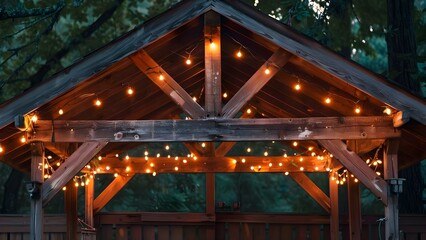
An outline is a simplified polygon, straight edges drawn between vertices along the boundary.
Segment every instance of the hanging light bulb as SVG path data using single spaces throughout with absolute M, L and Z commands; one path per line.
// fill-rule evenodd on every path
M 206 147 L 206 143 L 204 142 L 203 141 L 201 145 L 204 149 Z
M 211 49 L 215 49 L 216 47 L 216 45 L 212 39 L 210 39 L 210 47 Z
M 133 95 L 134 93 L 134 91 L 132 87 L 128 87 L 126 92 L 127 92 L 128 95 Z
M 114 173 L 114 176 L 115 178 L 118 177 L 118 173 Z
M 94 103 L 96 107 L 97 106 L 98 107 L 102 105 L 102 102 L 97 98 Z
M 247 152 L 251 152 L 251 148 L 249 146 L 246 150 Z
M 331 99 L 332 98 L 329 97 L 325 98 L 324 102 L 327 104 L 330 104 L 331 103 Z
M 38 119 L 37 115 L 35 113 L 33 116 L 32 114 L 31 121 L 34 123 L 36 123 Z
M 153 177 L 154 175 L 154 177 L 158 174 L 154 171 L 152 174 Z
M 246 161 L 246 159 L 244 158 L 240 160 L 242 161 L 240 162 L 245 163 Z
M 191 65 L 192 62 L 189 56 L 188 57 L 185 62 L 187 65 Z
M 164 80 L 165 79 L 164 75 L 160 72 L 159 76 L 159 80 Z
M 4 151 L 1 145 L 0 146 L 0 153 L 2 153 Z
M 240 48 L 236 54 L 237 57 L 240 58 L 242 57 L 242 53 Z
M 297 91 L 301 90 L 301 86 L 300 82 L 297 82 L 297 83 L 294 87 L 295 90 Z
M 168 146 L 167 144 L 165 147 L 165 150 L 169 150 L 170 148 L 169 144 Z
M 227 98 L 228 96 L 228 95 L 225 91 L 223 94 L 223 98 Z
M 298 142 L 296 141 L 294 141 L 293 144 L 294 147 L 297 147 L 298 146 Z
M 20 140 L 22 142 L 20 143 L 25 143 L 26 141 L 26 137 L 24 136 L 22 136 Z
M 264 152 L 264 156 L 268 156 L 269 153 L 266 151 Z
M 360 114 L 361 112 L 361 108 L 358 106 L 355 107 L 355 112 L 356 114 Z
M 267 66 L 264 72 L 266 75 L 270 74 L 270 71 L 268 66 Z
M 64 113 L 63 109 L 59 109 L 58 113 L 60 114 L 58 115 L 63 115 Z
M 252 111 L 249 107 L 246 111 L 247 114 L 251 114 L 252 112 Z
M 194 96 L 193 99 L 194 102 L 197 102 L 197 97 Z
M 392 114 L 392 110 L 388 107 L 386 107 L 384 111 L 385 114 L 390 115 Z

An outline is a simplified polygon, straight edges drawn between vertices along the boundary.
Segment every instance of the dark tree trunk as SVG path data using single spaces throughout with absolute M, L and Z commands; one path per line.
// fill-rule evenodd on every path
M 419 163 L 415 165 L 401 171 L 400 170 L 399 177 L 401 178 L 405 178 L 406 180 L 404 184 L 404 190 L 399 199 L 400 200 L 399 207 L 400 213 L 413 214 L 421 214 L 425 212 L 424 210 L 422 196 L 423 186 L 423 182 L 420 169 L 420 165 Z
M 335 0 L 330 2 L 330 6 L 328 10 L 328 14 L 331 15 L 331 19 L 329 22 L 329 34 L 332 41 L 332 47 L 340 53 L 344 58 L 350 59 L 352 50 L 351 45 L 352 41 L 351 22 L 351 10 L 352 0 Z
M 386 36 L 388 52 L 388 59 L 389 77 L 397 83 L 406 88 L 414 94 L 420 96 L 422 95 L 419 81 L 418 80 L 418 70 L 416 58 L 416 49 L 417 49 L 413 22 L 414 0 L 387 0 L 388 14 L 388 32 Z
M 416 58 L 416 42 L 413 22 L 414 0 L 387 0 L 388 14 L 388 32 L 386 36 L 388 51 L 388 66 L 391 79 L 415 94 L 421 96 L 420 84 L 417 78 L 418 74 L 418 70 Z M 423 183 L 419 163 L 409 168 L 403 170 L 399 172 L 400 178 L 406 178 L 404 191 L 400 196 L 400 201 L 399 208 L 401 213 L 424 213 L 422 198 Z
M 19 208 L 19 203 L 18 199 L 19 191 L 21 188 L 21 186 L 23 178 L 23 173 L 20 172 L 14 169 L 12 169 L 6 182 L 5 181 L 5 186 L 3 198 L 3 202 L 2 206 L 1 213 L 6 214 L 8 214 L 17 213 L 17 212 Z

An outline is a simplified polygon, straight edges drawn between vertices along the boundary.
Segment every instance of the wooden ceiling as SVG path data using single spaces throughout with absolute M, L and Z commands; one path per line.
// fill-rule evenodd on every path
M 205 54 L 205 43 L 206 39 L 204 14 L 199 14 L 173 30 L 165 33 L 131 55 L 111 62 L 107 68 L 100 71 L 94 70 L 95 74 L 73 85 L 67 91 L 51 93 L 55 95 L 51 100 L 37 106 L 34 111 L 40 120 L 149 120 L 182 119 L 190 116 L 152 80 L 160 74 L 168 74 L 190 96 L 196 98 L 196 104 L 192 107 L 205 106 L 206 93 L 205 82 L 206 69 Z M 279 67 L 276 74 L 244 105 L 237 115 L 246 118 L 297 118 L 320 117 L 385 116 L 383 112 L 386 106 L 391 108 L 392 115 L 401 110 L 391 107 L 378 98 L 362 89 L 353 86 L 350 82 L 312 63 L 315 59 L 307 59 L 279 46 L 268 38 L 258 34 L 231 18 L 222 15 L 220 19 L 221 93 L 228 96 L 221 99 L 223 106 L 227 104 L 259 69 L 266 64 L 276 68 L 275 62 L 269 62 L 270 57 L 280 51 L 289 56 L 283 67 Z M 29 144 L 20 142 L 24 133 L 15 128 L 12 122 L 0 129 L 0 138 L 3 151 L 0 155 L 2 161 L 24 172 L 30 172 L 31 153 Z M 413 120 L 402 126 L 399 153 L 401 167 L 406 167 L 426 158 L 426 125 Z M 264 157 L 240 156 L 232 158 L 221 155 L 217 161 L 226 162 L 211 171 L 231 171 L 228 166 L 235 160 L 239 161 L 243 158 L 252 162 L 249 166 L 263 166 L 263 172 L 273 161 L 274 171 L 285 171 L 277 167 L 284 152 L 280 151 L 280 155 Z M 113 171 L 105 169 L 106 164 L 119 168 L 113 159 L 119 153 L 121 162 L 124 155 L 141 145 L 146 149 L 146 143 L 119 143 L 109 143 L 99 154 L 109 160 L 101 163 L 105 173 Z M 281 140 L 277 142 L 278 149 L 290 149 L 299 156 L 313 153 L 321 154 L 325 148 L 313 141 L 302 141 L 298 147 L 292 146 L 293 142 Z M 47 155 L 53 156 L 52 164 L 66 157 L 70 145 L 63 143 L 47 144 Z M 198 150 L 201 159 L 193 169 L 203 170 L 202 165 L 209 161 L 207 148 L 200 148 L 201 143 L 185 144 L 194 155 Z M 379 140 L 374 141 L 366 140 L 357 140 L 359 146 L 368 146 L 359 151 L 364 158 L 372 156 L 383 141 Z M 136 64 L 135 57 L 143 53 L 157 63 L 149 68 L 142 68 Z M 216 153 L 223 148 L 232 149 L 233 143 L 216 143 Z M 115 42 L 101 50 L 103 54 L 114 51 Z M 166 21 L 167 15 L 178 10 L 172 10 L 152 21 Z M 317 43 L 303 36 L 296 36 L 312 44 L 305 47 L 316 47 Z M 0 112 L 14 103 L 14 99 L 0 107 Z M 138 157 L 134 161 L 134 165 L 147 164 Z M 344 64 L 349 64 L 354 68 L 362 68 L 355 64 L 345 60 Z M 129 87 L 135 90 L 132 95 L 125 94 Z M 361 113 L 357 114 L 354 110 L 356 106 L 362 107 Z M 101 106 L 94 106 L 95 99 L 102 101 Z M 253 171 L 253 169 L 240 167 L 238 171 Z M 315 165 L 311 164 L 306 170 L 315 171 Z M 340 59 L 330 52 L 326 57 Z M 288 167 L 298 159 L 287 160 Z M 295 90 L 295 84 L 300 84 L 301 90 Z M 235 56 L 239 49 L 242 53 L 242 57 Z M 189 57 L 192 62 L 189 66 L 185 62 Z M 332 103 L 325 103 L 325 98 L 330 98 Z M 53 80 L 42 83 L 48 86 Z M 83 65 L 88 63 L 83 61 L 76 65 Z M 125 165 L 121 165 L 121 171 L 125 171 Z M 124 36 L 119 42 L 131 36 Z M 164 164 L 171 161 L 165 158 Z M 169 163 L 170 172 L 174 170 Z M 250 115 L 245 111 L 251 109 Z M 272 20 L 266 20 L 276 25 Z M 64 114 L 59 114 L 60 108 Z M 21 112 L 26 115 L 31 112 Z M 308 150 L 312 145 L 314 150 Z M 403 95 L 408 94 L 400 90 Z

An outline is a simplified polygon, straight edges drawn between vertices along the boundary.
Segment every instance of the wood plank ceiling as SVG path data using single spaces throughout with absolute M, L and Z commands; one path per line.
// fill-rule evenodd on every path
M 115 63 L 107 69 L 86 80 L 69 91 L 37 109 L 38 119 L 49 120 L 140 120 L 183 119 L 189 116 L 149 78 L 161 74 L 158 69 L 162 69 L 169 75 L 201 106 L 205 105 L 205 81 L 204 19 L 203 15 L 194 19 L 142 49 L 159 65 L 151 69 L 146 69 L 144 74 L 129 57 Z M 366 116 L 384 116 L 385 104 L 373 97 L 364 93 L 336 77 L 309 63 L 299 56 L 291 55 L 287 62 L 278 72 L 243 108 L 238 117 L 248 109 L 252 112 L 243 116 L 253 118 L 280 118 Z M 221 99 L 224 105 L 234 96 L 263 64 L 269 64 L 268 59 L 280 49 L 277 45 L 222 16 L 221 21 L 221 51 L 222 93 L 227 95 Z M 0 138 L 3 151 L 0 155 L 0 160 L 28 173 L 30 169 L 30 148 L 27 143 L 21 143 L 22 133 L 11 124 L 0 130 Z M 400 166 L 407 166 L 426 158 L 426 126 L 412 120 L 403 127 L 399 154 L 400 158 Z M 105 163 L 115 170 L 120 167 L 112 160 L 117 153 L 122 160 L 126 154 L 139 145 L 145 150 L 149 145 L 143 143 L 110 143 L 102 151 L 100 155 L 106 157 Z M 315 142 L 309 141 L 300 142 L 298 146 L 293 146 L 293 141 L 280 141 L 277 145 L 279 149 L 289 149 L 299 155 L 323 152 L 323 148 Z M 271 169 L 269 165 L 271 161 L 278 164 L 284 152 L 280 150 L 275 152 L 275 156 L 253 159 L 253 156 L 246 157 L 246 161 L 252 161 L 257 170 L 266 171 L 268 165 L 270 171 L 285 171 L 278 168 Z M 47 155 L 53 156 L 52 165 L 59 158 L 64 158 L 64 148 L 58 143 L 47 146 Z M 219 171 L 229 172 L 228 165 L 235 161 L 241 162 L 244 156 L 226 160 L 227 164 L 217 167 Z M 367 148 L 363 153 L 365 158 L 373 156 L 379 143 L 372 148 Z M 142 155 L 134 160 L 135 166 L 144 162 Z M 240 143 L 239 149 L 247 149 L 250 143 Z M 237 171 L 253 171 L 248 167 L 239 167 Z M 308 165 L 305 170 L 315 171 L 315 165 Z M 354 113 L 355 107 L 361 107 L 361 114 Z M 134 92 L 131 96 L 125 92 L 131 87 Z M 180 150 L 181 155 L 189 154 L 189 150 Z M 103 103 L 99 106 L 93 105 L 97 99 Z M 200 142 L 196 148 L 205 151 Z M 183 149 L 183 145 L 176 143 L 176 148 Z M 113 173 L 112 170 L 103 169 L 103 172 Z M 235 56 L 240 49 L 242 57 Z M 298 91 L 294 88 L 297 84 L 301 87 Z M 191 64 L 186 64 L 187 59 L 191 59 Z M 163 162 L 171 162 L 166 157 Z M 296 158 L 286 162 L 291 164 Z M 332 103 L 325 102 L 328 97 Z M 169 163 L 170 172 L 174 170 Z M 271 148 L 270 143 L 263 144 Z M 196 165 L 195 169 L 203 167 Z M 121 171 L 125 171 L 123 164 Z

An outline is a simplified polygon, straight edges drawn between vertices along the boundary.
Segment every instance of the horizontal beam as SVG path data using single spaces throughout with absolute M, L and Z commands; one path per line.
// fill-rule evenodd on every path
M 132 157 L 127 160 L 121 160 L 118 158 L 106 157 L 99 161 L 98 166 L 97 173 L 118 173 L 122 174 L 133 173 L 173 173 L 177 172 L 194 173 L 203 173 L 240 172 L 276 172 L 280 173 L 287 172 L 326 172 L 330 161 L 329 156 L 325 157 L 320 160 L 316 157 L 306 156 L 278 157 L 277 156 L 269 157 L 245 156 L 240 156 L 236 157 L 199 157 L 195 158 L 180 157 L 176 158 L 160 157 L 152 157 L 147 160 L 144 158 L 136 158 Z
M 58 120 L 54 121 L 48 120 L 39 120 L 29 138 L 30 141 L 37 141 L 50 142 L 54 133 L 56 142 L 75 142 L 96 141 L 119 142 L 168 142 L 185 141 L 189 142 L 206 141 L 252 141 L 285 140 L 358 139 L 394 138 L 400 137 L 400 132 L 393 127 L 392 118 L 388 117 L 317 117 L 313 118 L 237 119 L 178 120 L 119 120 L 115 121 L 103 120 Z

